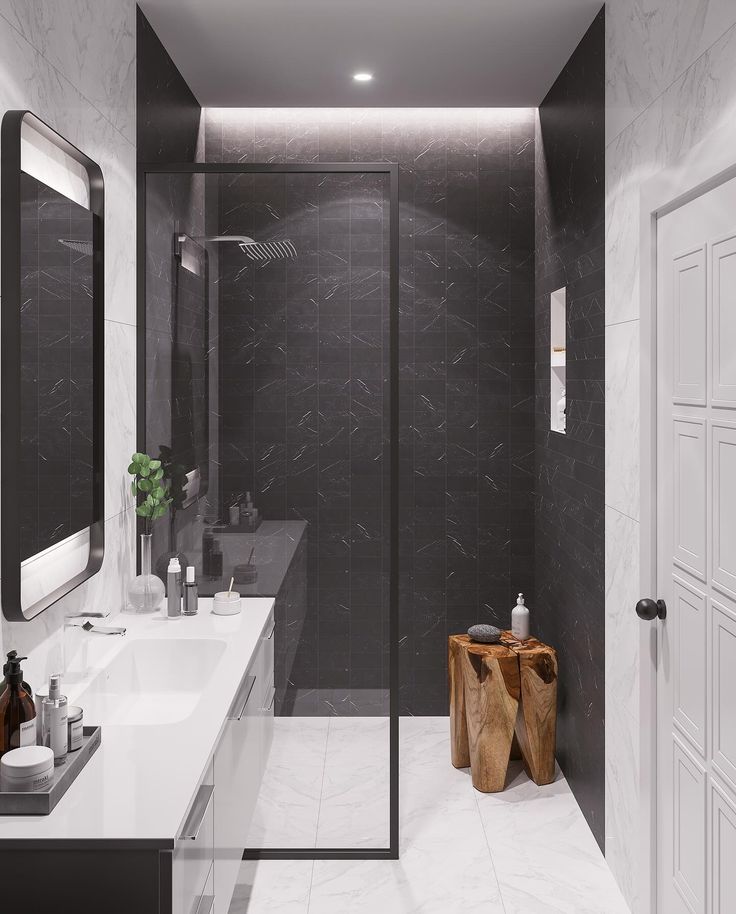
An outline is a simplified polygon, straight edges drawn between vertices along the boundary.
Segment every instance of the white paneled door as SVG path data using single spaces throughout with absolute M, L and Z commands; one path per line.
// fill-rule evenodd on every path
M 657 914 L 736 914 L 736 178 L 657 219 L 657 596 L 666 603 L 666 617 L 654 620 L 658 627 L 657 705 Z

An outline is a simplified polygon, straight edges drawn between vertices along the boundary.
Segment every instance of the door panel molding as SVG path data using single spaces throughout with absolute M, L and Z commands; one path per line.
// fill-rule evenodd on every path
M 716 407 L 736 409 L 736 232 L 713 243 L 710 250 L 711 327 L 712 363 L 712 405 Z
M 672 611 L 674 651 L 672 660 L 673 694 L 673 722 L 691 744 L 691 748 L 704 758 L 706 753 L 708 730 L 707 722 L 708 718 L 707 698 L 708 688 L 707 645 L 708 632 L 707 619 L 707 596 L 684 580 L 673 576 L 674 597 Z
M 673 733 L 673 823 L 672 872 L 674 885 L 692 914 L 705 914 L 706 906 L 707 863 L 706 852 L 707 837 L 706 826 L 706 772 L 702 764 L 681 741 L 677 735 Z
M 712 695 L 712 764 L 732 792 L 732 798 L 736 803 L 736 612 L 717 600 L 712 598 L 712 665 L 711 669 Z
M 736 859 L 736 804 L 716 782 L 712 782 L 710 803 L 712 863 L 711 869 L 712 889 L 711 914 L 730 914 L 736 910 L 736 869 L 733 864 Z
M 673 298 L 672 302 L 674 341 L 673 376 L 672 381 L 673 403 L 705 406 L 707 397 L 707 311 L 706 246 L 704 245 L 675 256 L 673 260 Z
M 700 581 L 705 582 L 707 567 L 707 515 L 706 504 L 707 482 L 707 444 L 705 420 L 682 416 L 674 416 L 672 421 L 673 429 L 672 443 L 673 463 L 674 548 L 673 559 L 676 565 L 695 576 Z
M 694 147 L 676 163 L 665 168 L 641 185 L 639 211 L 640 277 L 640 511 L 639 585 L 641 595 L 665 596 L 657 570 L 658 475 L 657 462 L 657 398 L 658 372 L 657 267 L 658 220 L 705 193 L 719 187 L 736 176 L 736 122 L 729 122 L 709 134 L 707 141 Z M 639 725 L 640 754 L 638 806 L 640 813 L 638 853 L 632 854 L 631 861 L 638 869 L 637 878 L 638 893 L 634 914 L 651 914 L 658 910 L 656 808 L 657 670 L 662 661 L 658 653 L 657 624 L 643 623 L 639 625 L 639 676 L 640 692 Z M 701 239 L 707 250 L 708 347 L 714 347 L 713 295 L 715 279 L 712 269 L 713 250 L 719 243 L 736 237 L 736 216 L 732 224 Z M 715 376 L 712 367 L 708 366 L 706 403 L 716 409 L 724 409 L 722 383 L 730 379 L 728 372 Z M 706 900 L 713 914 L 726 914 L 715 898 Z M 700 411 L 702 407 L 683 404 L 680 409 L 691 416 Z M 712 785 L 721 780 L 717 770 L 712 765 Z M 715 306 L 721 308 L 720 289 L 716 294 Z M 712 557 L 708 555 L 707 574 L 711 573 Z M 709 643 L 712 636 L 712 623 L 709 615 Z M 708 823 L 708 839 L 712 841 L 712 827 Z M 712 520 L 708 517 L 708 533 L 712 531 Z M 707 793 L 710 811 L 712 787 Z M 710 453 L 711 433 L 706 436 Z M 714 860 L 708 878 L 713 879 Z M 714 729 L 710 720 L 710 741 Z

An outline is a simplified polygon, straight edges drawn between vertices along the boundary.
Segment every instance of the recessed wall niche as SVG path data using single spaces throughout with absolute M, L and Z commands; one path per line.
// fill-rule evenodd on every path
M 561 434 L 566 434 L 566 288 L 564 287 L 551 293 L 550 299 L 550 429 Z

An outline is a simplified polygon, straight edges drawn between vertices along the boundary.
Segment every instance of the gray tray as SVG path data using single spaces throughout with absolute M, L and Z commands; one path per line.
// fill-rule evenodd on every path
M 12 792 L 0 791 L 0 815 L 47 815 L 53 810 L 100 745 L 101 741 L 101 726 L 92 727 L 83 726 L 83 745 L 78 751 L 68 753 L 65 765 L 54 768 L 54 778 L 51 786 L 44 790 L 29 792 Z

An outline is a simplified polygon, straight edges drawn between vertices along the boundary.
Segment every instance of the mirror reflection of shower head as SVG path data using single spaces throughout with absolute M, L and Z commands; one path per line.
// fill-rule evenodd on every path
M 92 242 L 86 240 L 70 239 L 63 239 L 59 238 L 58 242 L 68 248 L 69 248 L 77 253 L 85 255 L 93 255 L 93 247 Z
M 247 257 L 257 263 L 264 264 L 278 260 L 297 258 L 297 252 L 293 243 L 289 240 L 258 242 L 248 236 L 240 235 L 216 235 L 214 236 L 201 236 L 193 239 L 199 242 L 214 243 L 232 242 L 236 243 Z M 180 234 L 178 242 L 183 243 L 188 236 Z

